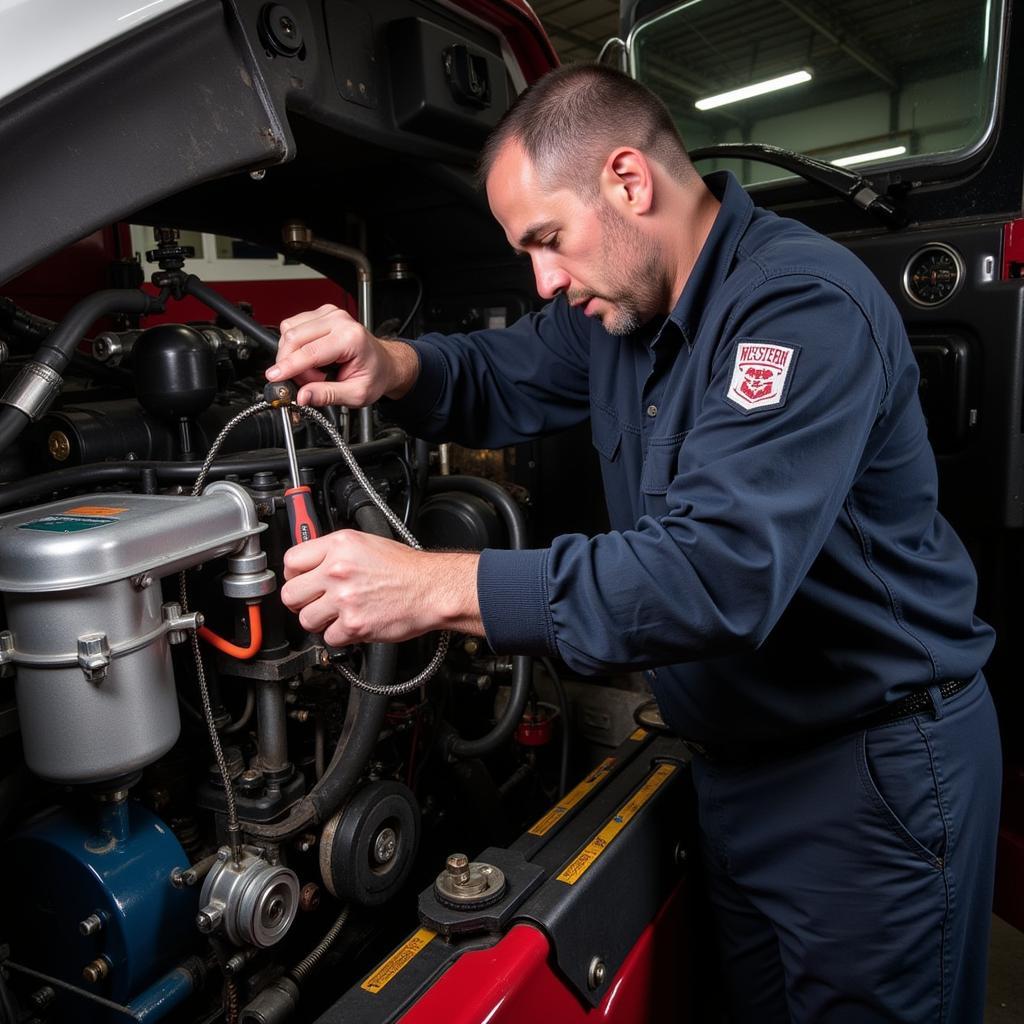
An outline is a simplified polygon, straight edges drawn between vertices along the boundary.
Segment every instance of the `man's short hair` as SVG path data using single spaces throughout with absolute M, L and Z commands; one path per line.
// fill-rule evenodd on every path
M 600 171 L 609 153 L 618 146 L 633 147 L 662 164 L 674 177 L 683 180 L 696 175 L 668 109 L 653 93 L 620 71 L 597 64 L 571 64 L 550 71 L 523 92 L 493 130 L 483 147 L 477 175 L 484 184 L 500 151 L 509 140 L 518 142 L 532 161 L 545 188 L 569 187 L 584 198 L 598 194 Z

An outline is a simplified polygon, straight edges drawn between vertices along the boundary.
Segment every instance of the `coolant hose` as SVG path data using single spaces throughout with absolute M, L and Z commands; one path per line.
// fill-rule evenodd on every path
M 360 711 L 357 722 L 354 715 L 348 714 L 336 750 L 321 779 L 309 795 L 316 809 L 318 821 L 324 821 L 334 813 L 348 796 L 362 772 L 376 744 L 390 698 L 354 688 L 350 691 L 349 702 L 357 701 Z M 368 681 L 377 685 L 391 684 L 396 680 L 398 645 L 374 643 L 367 646 L 365 675 Z M 355 511 L 355 522 L 363 532 L 391 538 L 393 534 L 384 516 L 375 506 L 367 504 Z M 364 721 L 374 724 L 359 724 Z
M 196 463 L 131 460 L 118 462 L 91 463 L 50 472 L 0 485 L 0 511 L 49 496 L 55 491 L 122 484 L 136 484 L 149 472 L 159 484 L 191 483 L 196 477 Z M 240 453 L 216 460 L 207 475 L 208 480 L 222 479 L 230 475 L 250 476 L 259 471 L 286 472 L 290 466 L 283 450 L 280 454 Z M 405 435 L 401 431 L 393 430 L 369 443 L 353 445 L 351 451 L 357 461 L 369 461 L 388 453 L 400 451 L 405 444 Z M 337 462 L 337 449 L 333 447 L 305 449 L 299 453 L 300 466 L 325 467 Z
M 211 309 L 258 343 L 271 355 L 276 355 L 278 347 L 278 339 L 276 333 L 258 323 L 219 293 L 206 285 L 196 275 L 188 275 L 185 280 L 184 291 L 198 299 Z
M 306 796 L 295 805 L 283 821 L 269 824 L 243 823 L 245 833 L 268 839 L 280 840 L 314 824 L 325 821 L 338 810 L 357 783 L 376 745 L 390 698 L 351 687 L 345 721 L 333 755 L 323 775 Z M 365 675 L 370 682 L 380 685 L 394 683 L 397 664 L 397 646 L 390 644 L 371 644 L 367 647 Z M 355 513 L 357 525 L 365 532 L 391 537 L 392 533 L 383 515 L 375 506 L 366 505 Z
M 451 732 L 448 739 L 446 753 L 449 757 L 462 759 L 479 758 L 496 750 L 509 739 L 519 722 L 526 704 L 532 682 L 532 657 L 516 655 L 513 659 L 511 691 L 505 710 L 490 732 L 475 740 L 466 740 Z M 451 490 L 462 490 L 483 498 L 496 508 L 506 527 L 511 549 L 522 549 L 526 547 L 527 535 L 525 519 L 519 506 L 504 488 L 490 480 L 464 475 L 451 475 L 431 478 L 428 484 L 428 494 Z
M 47 379 L 59 385 L 59 379 L 68 365 L 80 340 L 95 321 L 111 313 L 143 314 L 163 308 L 162 300 L 137 289 L 108 289 L 91 294 L 74 306 L 56 328 L 40 344 L 32 360 L 15 380 L 6 393 L 25 389 L 18 387 L 35 374 L 40 380 Z M 31 413 L 7 403 L 0 410 L 0 452 L 6 450 L 17 438 L 31 420 L 39 418 L 45 411 L 56 392 L 46 384 L 29 399 L 32 405 Z M 53 390 L 49 397 L 44 393 Z
M 198 628 L 199 636 L 218 650 L 230 656 L 240 660 L 247 660 L 252 658 L 261 650 L 263 639 L 262 622 L 260 608 L 258 603 L 249 603 L 248 608 L 248 617 L 250 640 L 246 647 L 239 646 L 221 637 L 205 626 Z

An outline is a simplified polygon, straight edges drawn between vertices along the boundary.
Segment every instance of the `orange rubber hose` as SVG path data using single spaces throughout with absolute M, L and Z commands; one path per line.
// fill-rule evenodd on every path
M 201 627 L 198 631 L 198 635 L 220 651 L 230 656 L 243 660 L 252 659 L 262 646 L 262 625 L 259 604 L 249 604 L 248 613 L 250 636 L 250 642 L 248 646 L 243 648 L 224 639 L 205 626 Z

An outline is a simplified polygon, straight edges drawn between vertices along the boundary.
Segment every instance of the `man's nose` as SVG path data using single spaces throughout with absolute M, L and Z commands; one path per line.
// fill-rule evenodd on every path
M 546 253 L 534 258 L 533 264 L 537 290 L 542 299 L 552 299 L 561 292 L 568 290 L 571 282 L 570 276 L 554 261 Z

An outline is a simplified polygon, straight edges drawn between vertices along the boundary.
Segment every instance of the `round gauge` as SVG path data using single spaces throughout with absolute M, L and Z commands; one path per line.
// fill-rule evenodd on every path
M 916 305 L 929 308 L 937 306 L 949 300 L 962 283 L 965 269 L 963 259 L 955 249 L 942 243 L 931 243 L 920 250 L 910 259 L 904 272 L 903 285 L 910 300 Z

